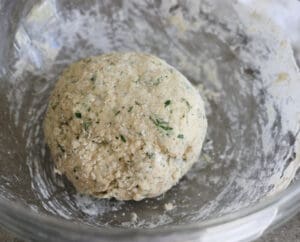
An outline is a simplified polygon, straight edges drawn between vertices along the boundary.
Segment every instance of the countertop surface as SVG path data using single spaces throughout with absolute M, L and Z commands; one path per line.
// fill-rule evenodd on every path
M 300 242 L 300 214 L 299 214 L 282 226 L 276 229 L 268 234 L 264 235 L 259 239 L 254 242 Z M 25 242 L 23 241 L 15 238 L 13 235 L 3 231 L 4 230 L 0 229 L 0 242 Z

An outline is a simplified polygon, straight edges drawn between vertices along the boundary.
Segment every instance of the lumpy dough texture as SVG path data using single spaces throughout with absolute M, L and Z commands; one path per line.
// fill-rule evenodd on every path
M 58 170 L 68 178 L 79 192 L 103 198 L 109 198 L 113 197 L 119 200 L 140 200 L 144 198 L 158 196 L 175 185 L 197 160 L 201 150 L 207 126 L 203 102 L 198 92 L 181 73 L 161 59 L 151 55 L 140 53 L 112 53 L 84 59 L 69 66 L 60 77 L 51 96 L 44 124 L 45 137 Z

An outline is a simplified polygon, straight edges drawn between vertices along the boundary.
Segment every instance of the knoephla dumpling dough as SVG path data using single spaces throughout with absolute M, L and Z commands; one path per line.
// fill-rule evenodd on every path
M 79 192 L 103 198 L 109 198 L 113 197 L 119 200 L 140 200 L 145 198 L 158 196 L 175 185 L 198 159 L 207 128 L 207 124 L 203 102 L 198 92 L 181 73 L 164 61 L 152 55 L 141 53 L 111 53 L 81 60 L 69 66 L 60 77 L 51 96 L 44 124 L 44 130 L 46 141 L 49 146 L 58 171 L 65 174 Z

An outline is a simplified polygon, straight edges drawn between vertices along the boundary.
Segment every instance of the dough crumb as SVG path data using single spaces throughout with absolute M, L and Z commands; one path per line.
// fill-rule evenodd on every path
M 54 166 L 53 172 L 54 170 L 54 174 L 61 175 L 62 175 L 62 172 L 56 168 Z
M 174 209 L 176 207 L 171 203 L 166 203 L 165 202 L 164 207 L 166 211 L 170 211 Z
M 136 213 L 132 212 L 130 215 L 131 219 L 131 222 L 135 223 L 136 221 L 137 223 L 137 219 L 138 217 Z

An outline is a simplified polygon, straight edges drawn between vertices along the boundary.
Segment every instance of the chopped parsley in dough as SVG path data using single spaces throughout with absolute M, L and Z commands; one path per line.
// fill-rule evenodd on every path
M 84 59 L 70 65 L 63 73 L 58 80 L 50 98 L 49 104 L 44 123 L 44 129 L 45 137 L 58 170 L 68 178 L 79 192 L 103 198 L 109 198 L 113 197 L 120 200 L 140 200 L 144 198 L 158 196 L 176 184 L 198 159 L 206 132 L 207 124 L 203 102 L 199 94 L 183 75 L 164 61 L 154 56 L 141 53 L 113 53 Z

